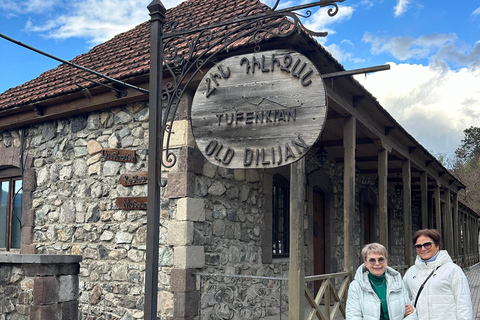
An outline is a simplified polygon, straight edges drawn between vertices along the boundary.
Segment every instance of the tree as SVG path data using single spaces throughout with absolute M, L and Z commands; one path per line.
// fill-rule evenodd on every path
M 464 130 L 465 137 L 461 141 L 461 145 L 455 150 L 456 159 L 453 166 L 453 173 L 465 184 L 466 188 L 459 193 L 460 200 L 466 204 L 472 209 L 478 213 L 480 209 L 480 127 L 473 127 L 473 126 Z
M 456 149 L 455 153 L 457 157 L 461 159 L 468 160 L 473 158 L 478 159 L 480 156 L 480 128 L 472 126 L 464 130 L 465 137 L 461 141 L 461 145 Z

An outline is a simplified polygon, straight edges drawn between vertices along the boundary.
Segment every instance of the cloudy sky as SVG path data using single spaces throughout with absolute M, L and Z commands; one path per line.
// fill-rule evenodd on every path
M 391 70 L 356 77 L 380 102 L 398 122 L 432 153 L 452 155 L 463 137 L 463 130 L 471 126 L 480 126 L 480 1 L 464 1 L 457 3 L 445 0 L 430 1 L 412 0 L 347 0 L 340 4 L 340 11 L 334 18 L 328 17 L 324 9 L 313 8 L 313 16 L 305 20 L 306 26 L 315 31 L 329 31 L 328 37 L 318 39 L 347 70 L 385 64 L 391 64 Z M 55 0 L 0 0 L 0 33 L 64 59 L 69 60 L 119 33 L 127 30 L 149 18 L 147 7 L 151 0 L 89 0 L 77 1 Z M 58 62 L 29 51 L 0 38 L 0 92 L 36 77 L 42 72 L 57 66 Z M 299 5 L 300 0 L 281 0 L 280 7 Z M 161 0 L 167 8 L 177 5 L 180 0 Z M 266 4 L 273 5 L 274 0 L 263 0 Z

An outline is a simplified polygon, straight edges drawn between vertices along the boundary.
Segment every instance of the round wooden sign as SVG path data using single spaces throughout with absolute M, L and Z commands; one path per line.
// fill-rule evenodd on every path
M 324 126 L 327 111 L 325 87 L 322 77 L 312 62 L 300 53 L 283 50 L 276 50 L 230 57 L 211 68 L 201 81 L 193 100 L 191 116 L 192 129 L 197 145 L 205 157 L 214 164 L 228 168 L 272 168 L 290 164 L 302 158 L 318 138 Z

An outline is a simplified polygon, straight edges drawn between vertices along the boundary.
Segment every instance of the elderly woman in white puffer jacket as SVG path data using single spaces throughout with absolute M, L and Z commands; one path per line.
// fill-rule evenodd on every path
M 413 320 L 417 320 L 417 316 L 416 312 L 410 303 L 407 291 L 404 285 L 400 274 L 392 268 L 387 266 L 387 260 L 388 256 L 387 251 L 383 245 L 376 243 L 372 243 L 366 245 L 362 250 L 362 256 L 364 263 L 357 270 L 354 281 L 350 285 L 347 302 L 346 311 L 346 320 L 400 320 L 404 319 Z
M 433 229 L 422 229 L 414 233 L 412 241 L 417 253 L 417 257 L 414 265 L 409 268 L 404 277 L 404 282 L 418 313 L 418 319 L 423 320 L 472 320 L 473 316 L 471 296 L 467 279 L 462 269 L 453 262 L 447 251 L 440 250 L 441 236 L 437 230 Z

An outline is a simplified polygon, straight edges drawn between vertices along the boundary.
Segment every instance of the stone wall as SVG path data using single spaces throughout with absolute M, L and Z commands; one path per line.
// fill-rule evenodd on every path
M 78 319 L 78 310 L 79 282 L 78 275 L 81 256 L 22 255 L 5 253 L 0 255 L 0 320 L 40 320 L 45 319 L 74 320 Z

